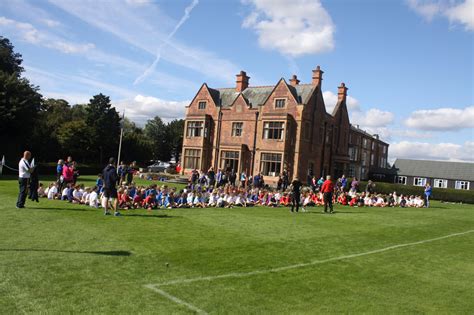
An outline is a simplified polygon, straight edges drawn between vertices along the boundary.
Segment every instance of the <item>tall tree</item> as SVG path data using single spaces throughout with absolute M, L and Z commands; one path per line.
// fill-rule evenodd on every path
M 0 70 L 10 75 L 15 74 L 16 77 L 19 77 L 24 70 L 21 65 L 22 61 L 22 57 L 20 53 L 14 53 L 14 47 L 8 39 L 4 37 L 0 36 Z
M 153 159 L 165 160 L 169 160 L 171 156 L 169 143 L 167 140 L 167 127 L 160 117 L 157 116 L 152 119 L 147 121 L 144 129 L 145 135 L 151 143 L 151 150 Z
M 5 154 L 8 158 L 16 158 L 19 153 L 23 150 L 31 147 L 34 142 L 32 138 L 33 130 L 37 117 L 42 105 L 42 95 L 38 92 L 39 88 L 33 85 L 26 79 L 21 77 L 23 70 L 21 65 L 22 61 L 22 57 L 19 53 L 15 53 L 14 47 L 8 39 L 0 36 L 0 143 L 5 144 L 2 148 L 1 154 Z
M 102 94 L 98 94 L 93 97 L 85 108 L 85 121 L 91 132 L 89 137 L 91 152 L 95 152 L 99 158 L 97 162 L 102 163 L 111 156 L 115 156 L 117 149 L 120 133 L 120 118 L 115 108 L 111 106 L 110 98 Z
M 124 130 L 122 146 L 122 160 L 129 162 L 134 161 L 141 163 L 147 162 L 151 159 L 152 155 L 151 150 L 152 145 L 150 141 L 145 137 L 143 129 L 139 127 L 133 122 L 126 117 L 123 122 L 123 126 Z
M 177 161 L 182 151 L 183 138 L 184 126 L 184 120 L 180 119 L 178 120 L 176 119 L 168 123 L 167 128 L 167 138 L 169 142 L 170 149 L 172 157 L 174 157 Z

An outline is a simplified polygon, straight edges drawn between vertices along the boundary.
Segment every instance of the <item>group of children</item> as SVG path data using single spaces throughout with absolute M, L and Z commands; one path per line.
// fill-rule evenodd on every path
M 118 187 L 118 205 L 120 209 L 136 209 L 143 208 L 149 210 L 161 208 L 200 208 L 215 207 L 230 208 L 238 206 L 242 207 L 257 206 L 282 207 L 290 206 L 292 197 L 290 190 L 285 191 L 268 188 L 250 188 L 236 187 L 228 184 L 216 188 L 198 184 L 190 184 L 185 188 L 179 191 L 166 185 L 159 187 L 156 183 L 148 186 L 137 186 L 133 183 L 129 184 L 124 183 Z M 347 192 L 337 190 L 333 195 L 333 203 L 354 207 L 424 207 L 424 202 L 420 196 L 398 196 L 395 192 L 389 195 L 373 194 L 365 192 L 361 193 L 351 190 Z M 68 183 L 60 192 L 57 183 L 51 183 L 45 190 L 41 183 L 38 189 L 38 196 L 68 201 L 72 203 L 83 204 L 96 208 L 105 206 L 102 191 L 102 181 L 99 177 L 94 187 L 85 187 L 81 184 Z M 301 202 L 304 209 L 308 207 L 324 205 L 323 194 L 308 188 L 304 188 L 301 193 Z

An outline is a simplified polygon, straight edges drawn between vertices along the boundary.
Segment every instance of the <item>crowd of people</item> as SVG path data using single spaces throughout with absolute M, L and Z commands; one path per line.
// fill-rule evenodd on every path
M 324 213 L 334 213 L 333 204 L 354 207 L 428 207 L 431 188 L 428 184 L 425 189 L 424 197 L 399 195 L 395 192 L 388 194 L 376 194 L 375 183 L 369 181 L 364 191 L 360 191 L 360 183 L 355 177 L 349 182 L 344 175 L 333 182 L 330 175 L 325 179 L 308 176 L 306 186 L 297 177 L 290 183 L 287 171 L 280 174 L 276 187 L 271 187 L 265 183 L 262 174 L 258 173 L 254 176 L 249 176 L 244 172 L 237 174 L 232 171 L 224 171 L 219 169 L 216 173 L 212 167 L 206 172 L 195 170 L 191 172 L 188 185 L 182 189 L 173 188 L 166 185 L 159 186 L 154 183 L 147 185 L 136 185 L 133 181 L 135 163 L 128 165 L 122 162 L 118 168 L 115 167 L 115 160 L 111 158 L 108 165 L 98 176 L 94 186 L 86 187 L 82 184 L 77 184 L 78 171 L 75 163 L 70 156 L 65 160 L 59 160 L 57 166 L 57 180 L 45 187 L 36 179 L 36 187 L 32 186 L 33 178 L 35 173 L 33 168 L 28 171 L 28 159 L 32 156 L 27 154 L 19 163 L 23 168 L 23 175 L 28 172 L 30 185 L 30 199 L 38 201 L 38 198 L 56 199 L 97 208 L 103 208 L 106 215 L 120 215 L 120 210 L 143 209 L 152 210 L 157 209 L 218 207 L 224 208 L 262 206 L 275 207 L 288 207 L 290 212 L 306 212 L 309 207 L 324 207 Z M 22 193 L 20 180 L 20 192 L 19 201 Z

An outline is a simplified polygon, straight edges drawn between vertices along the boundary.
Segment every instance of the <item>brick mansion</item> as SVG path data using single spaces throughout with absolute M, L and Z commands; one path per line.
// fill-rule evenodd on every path
M 181 159 L 184 172 L 188 172 L 194 169 L 208 170 L 211 166 L 215 169 L 232 170 L 239 173 L 244 171 L 248 174 L 262 173 L 266 182 L 271 184 L 276 182 L 279 174 L 286 170 L 291 178 L 297 177 L 304 182 L 308 174 L 323 176 L 328 174 L 338 177 L 342 175 L 366 179 L 370 172 L 386 168 L 388 151 L 388 144 L 379 139 L 379 135 L 371 135 L 350 123 L 346 101 L 348 89 L 343 82 L 338 88 L 338 100 L 332 113 L 327 113 L 321 87 L 324 73 L 319 66 L 312 73 L 312 83 L 302 85 L 295 74 L 288 82 L 282 77 L 274 86 L 251 86 L 246 72 L 242 71 L 237 75 L 235 87 L 214 89 L 204 83 L 186 109 L 183 149 Z

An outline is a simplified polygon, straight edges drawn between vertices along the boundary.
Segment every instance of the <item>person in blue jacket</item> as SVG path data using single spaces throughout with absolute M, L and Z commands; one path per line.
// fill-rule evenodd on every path
M 430 203 L 430 199 L 432 195 L 432 188 L 429 183 L 426 183 L 424 191 L 424 207 L 429 207 Z

